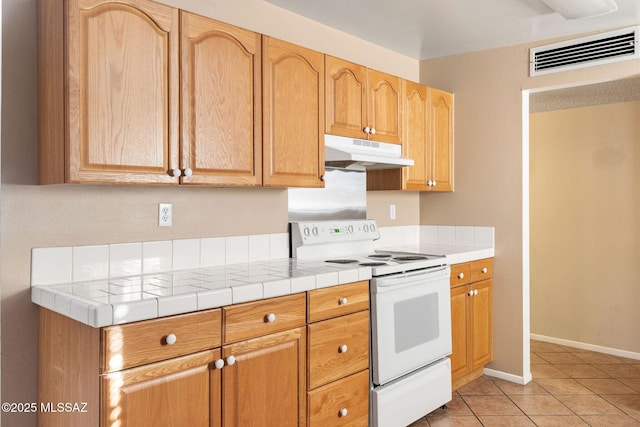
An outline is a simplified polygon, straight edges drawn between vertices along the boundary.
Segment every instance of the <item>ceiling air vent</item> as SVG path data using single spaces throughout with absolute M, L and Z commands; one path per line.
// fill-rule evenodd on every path
M 538 47 L 530 49 L 530 76 L 534 76 L 626 60 L 640 58 L 640 53 L 638 49 L 638 35 L 640 27 L 632 27 L 626 29 L 609 32 L 553 44 Z

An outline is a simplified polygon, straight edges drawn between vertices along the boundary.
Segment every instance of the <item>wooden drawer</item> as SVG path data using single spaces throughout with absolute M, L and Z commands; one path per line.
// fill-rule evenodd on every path
M 310 390 L 340 378 L 367 368 L 369 364 L 369 311 L 367 310 L 308 325 L 308 332 L 309 359 L 308 368 L 308 384 Z M 343 346 L 347 346 L 345 352 Z
M 369 309 L 369 281 L 362 281 L 349 284 L 320 289 L 314 290 L 307 293 L 308 313 L 308 322 L 313 322 L 355 312 Z
M 478 260 L 470 263 L 471 273 L 471 282 L 475 282 L 488 279 L 492 277 L 492 258 L 488 258 L 486 259 Z
M 368 427 L 369 391 L 369 370 L 365 370 L 312 391 L 308 392 L 308 427 L 343 426 L 358 427 L 356 426 Z M 346 415 L 342 415 L 341 411 L 346 410 Z
M 101 352 L 103 356 L 101 363 L 101 372 L 111 372 L 213 348 L 221 345 L 221 309 L 204 311 L 174 316 L 109 327 L 101 328 Z M 166 338 L 171 335 L 175 335 L 175 343 L 169 345 Z
M 265 335 L 305 325 L 306 309 L 306 300 L 304 292 L 292 295 L 230 306 L 223 308 L 224 324 L 224 343 L 230 343 Z
M 465 285 L 471 283 L 471 270 L 470 263 L 462 263 L 458 264 L 451 265 L 450 287 L 453 288 L 458 286 Z

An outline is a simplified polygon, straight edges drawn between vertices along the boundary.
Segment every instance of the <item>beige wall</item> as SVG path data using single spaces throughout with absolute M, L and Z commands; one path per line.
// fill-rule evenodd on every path
M 640 294 L 637 277 L 640 273 L 640 186 L 640 102 L 636 101 L 530 114 L 531 214 L 531 331 L 536 334 L 640 353 L 640 312 L 638 305 Z
M 529 334 L 528 317 L 529 298 L 528 265 L 523 248 L 528 242 L 528 226 L 523 227 L 523 219 L 527 216 L 523 209 L 523 196 L 526 202 L 529 196 L 523 189 L 523 131 L 522 90 L 558 87 L 603 81 L 638 74 L 640 64 L 637 60 L 530 78 L 528 50 L 531 44 L 508 47 L 430 60 L 421 62 L 421 82 L 454 92 L 455 98 L 455 194 L 421 194 L 421 222 L 425 224 L 494 226 L 496 246 L 494 286 L 494 362 L 490 364 L 490 368 L 522 377 L 529 371 L 526 340 Z
M 2 180 L 0 238 L 0 279 L 2 295 L 1 321 L 2 351 L 2 398 L 8 402 L 37 402 L 37 310 L 30 300 L 30 251 L 33 247 L 71 245 L 197 237 L 286 232 L 287 228 L 287 192 L 283 189 L 239 189 L 103 186 L 36 186 L 36 0 L 4 0 L 2 4 L 4 17 L 3 78 Z M 418 80 L 419 65 L 416 61 L 295 15 L 260 0 L 215 1 L 173 0 L 165 3 L 213 17 L 410 79 Z M 156 227 L 158 202 L 174 203 L 174 227 L 161 229 Z M 33 415 L 2 414 L 2 420 L 7 426 L 36 424 Z M 415 212 L 410 220 L 416 225 L 419 216 Z

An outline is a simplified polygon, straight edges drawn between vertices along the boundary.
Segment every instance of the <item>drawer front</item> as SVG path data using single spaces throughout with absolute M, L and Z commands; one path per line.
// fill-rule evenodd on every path
M 359 426 L 368 427 L 369 391 L 369 370 L 365 370 L 312 391 L 308 392 L 308 427 L 345 426 L 355 427 Z
M 369 310 L 356 313 L 316 323 L 308 326 L 308 339 L 309 353 L 308 379 L 309 389 L 313 389 L 343 377 L 367 368 L 369 364 Z
M 308 292 L 307 296 L 308 308 L 308 322 L 313 322 L 355 312 L 369 309 L 369 281 L 362 281 L 349 284 L 320 289 L 315 290 Z
M 102 356 L 101 371 L 105 373 L 142 365 L 217 347 L 221 345 L 221 309 L 214 309 L 200 312 L 150 320 L 127 324 L 102 328 L 101 335 Z
M 492 258 L 488 258 L 486 259 L 478 260 L 470 263 L 471 267 L 471 281 L 475 282 L 491 278 L 492 276 Z
M 470 263 L 463 263 L 451 265 L 450 287 L 451 288 L 471 283 L 471 268 Z
M 265 335 L 305 325 L 306 311 L 306 299 L 304 293 L 230 306 L 223 308 L 224 324 L 224 340 L 225 344 Z

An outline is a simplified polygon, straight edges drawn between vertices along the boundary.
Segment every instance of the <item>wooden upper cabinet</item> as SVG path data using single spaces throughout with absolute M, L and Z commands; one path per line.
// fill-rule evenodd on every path
M 431 191 L 453 191 L 453 94 L 433 88 L 430 88 L 431 94 L 431 113 L 432 151 L 431 169 L 432 167 L 431 179 L 436 183 L 431 187 Z
M 260 185 L 262 181 L 261 76 L 261 35 L 204 17 L 181 11 L 181 56 L 182 163 L 183 175 L 180 182 L 191 184 L 230 185 Z
M 39 42 L 41 53 L 39 64 L 40 114 L 45 116 L 40 125 L 39 144 L 48 146 L 40 152 L 40 176 L 43 183 L 79 182 L 134 183 L 177 183 L 178 179 L 170 175 L 171 170 L 178 167 L 178 33 L 179 25 L 177 9 L 146 0 L 131 0 L 125 3 L 105 0 L 44 0 L 40 12 L 41 29 Z M 61 34 L 66 34 L 66 43 Z
M 453 94 L 408 81 L 403 81 L 403 135 L 402 142 L 404 155 L 414 160 L 414 166 L 398 169 L 376 170 L 367 173 L 367 189 L 372 190 L 408 190 L 453 192 Z
M 427 87 L 417 83 L 406 81 L 404 87 L 405 103 L 404 107 L 405 121 L 403 144 L 403 151 L 406 156 L 414 160 L 414 166 L 403 168 L 404 189 L 413 190 L 426 190 L 430 188 L 427 184 L 431 171 L 430 139 L 429 92 Z
M 402 80 L 398 77 L 368 69 L 368 115 L 369 127 L 373 130 L 369 134 L 369 139 L 383 142 L 400 144 L 402 139 L 402 101 L 401 84 Z
M 376 71 L 357 64 L 327 55 L 325 59 L 326 69 L 326 117 L 325 132 L 330 134 L 399 144 L 402 138 L 401 129 L 402 105 L 401 78 Z
M 324 54 L 263 35 L 263 185 L 268 186 L 295 187 L 323 187 L 324 161 Z
M 367 68 L 326 54 L 325 58 L 326 76 L 325 84 L 326 98 L 326 114 L 325 133 L 357 138 L 367 138 L 363 130 L 367 125 Z

